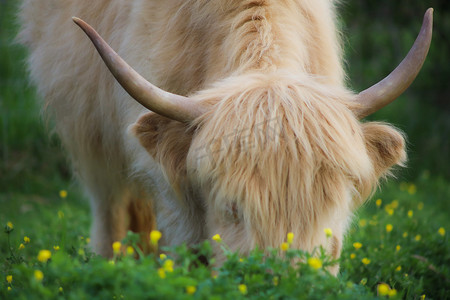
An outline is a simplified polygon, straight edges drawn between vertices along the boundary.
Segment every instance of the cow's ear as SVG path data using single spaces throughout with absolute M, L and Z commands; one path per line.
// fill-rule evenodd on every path
M 390 168 L 395 165 L 403 166 L 406 161 L 405 142 L 404 136 L 398 129 L 386 124 L 378 122 L 370 122 L 368 123 L 362 124 L 363 134 L 364 134 L 367 151 L 373 163 L 375 174 L 378 177 L 388 175 L 390 174 Z
M 174 189 L 179 189 L 186 177 L 186 157 L 192 140 L 193 130 L 186 124 L 176 121 L 171 120 L 165 117 L 150 112 L 143 115 L 130 128 L 130 133 L 137 137 L 140 143 L 153 158 L 162 165 L 166 174 Z

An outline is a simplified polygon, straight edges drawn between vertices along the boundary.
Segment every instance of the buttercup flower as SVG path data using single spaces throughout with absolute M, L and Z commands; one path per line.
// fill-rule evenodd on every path
M 66 190 L 60 190 L 59 192 L 59 196 L 64 199 L 65 198 L 66 198 L 68 194 Z
M 388 294 L 389 297 L 392 297 L 397 295 L 397 290 L 395 289 L 391 289 Z
M 359 226 L 364 227 L 367 225 L 367 220 L 365 219 L 361 219 L 359 222 Z
M 244 284 L 240 284 L 238 288 L 240 292 L 244 295 L 248 294 L 247 293 L 247 286 Z
M 294 238 L 294 234 L 291 232 L 290 231 L 287 235 L 287 242 L 289 245 L 292 244 Z
M 384 283 L 380 283 L 379 285 L 378 283 L 377 290 L 379 295 L 384 296 L 388 295 L 390 290 L 390 286 L 388 284 Z
M 382 199 L 377 199 L 376 202 L 375 201 L 377 207 L 380 207 L 382 203 Z
M 420 241 L 421 239 L 421 235 L 416 235 L 415 237 L 415 241 Z
M 362 246 L 363 245 L 359 242 L 355 242 L 354 244 L 353 242 L 353 247 L 357 250 L 361 248 Z
M 397 244 L 396 249 L 397 252 L 400 251 L 401 247 L 402 246 L 398 245 Z
M 60 249 L 59 245 L 55 245 L 54 247 L 53 245 L 53 249 L 56 251 L 60 250 Z
M 407 214 L 409 218 L 412 218 L 413 216 L 413 211 L 411 210 L 409 210 Z
M 21 243 L 18 248 L 20 250 L 24 249 L 25 247 L 23 243 Z
M 63 288 L 61 287 L 59 287 L 59 292 L 62 293 L 63 292 Z
M 9 285 L 7 288 L 8 292 L 12 290 L 12 289 Z
M 43 280 L 44 276 L 43 272 L 39 270 L 35 270 L 34 272 L 34 276 L 36 280 L 41 281 Z
M 446 232 L 444 228 L 442 227 L 440 227 L 438 231 L 438 233 L 442 236 L 444 236 Z
M 324 230 L 326 237 L 331 237 L 332 236 L 332 232 L 331 228 L 325 228 Z
M 186 289 L 186 293 L 192 295 L 190 294 L 194 294 L 196 291 L 196 287 L 194 286 L 187 286 Z
M 165 271 L 169 272 L 173 272 L 173 268 L 174 262 L 170 259 L 168 259 L 164 261 L 163 267 Z
M 14 227 L 12 222 L 7 222 L 7 226 L 6 224 L 7 228 L 7 230 L 12 230 Z
M 393 225 L 389 224 L 386 225 L 386 230 L 388 233 L 392 231 L 393 229 Z
M 158 276 L 162 279 L 164 279 L 166 276 L 165 272 L 163 268 L 160 268 L 156 271 L 158 272 Z
M 356 254 L 352 253 L 350 255 L 351 260 L 352 258 L 353 260 L 356 256 Z
M 13 279 L 12 275 L 8 275 L 6 276 L 6 280 L 10 285 L 12 283 Z
M 24 238 L 25 245 L 26 244 L 30 243 L 30 238 L 26 236 Z
M 132 246 L 128 246 L 127 249 L 127 254 L 131 256 L 132 255 L 134 254 L 134 248 Z
M 394 270 L 397 272 L 401 271 L 403 269 L 401 268 L 403 267 L 399 266 Z
M 152 244 L 156 246 L 158 243 L 158 242 L 162 236 L 161 232 L 157 230 L 152 230 L 150 233 L 150 240 Z
M 414 195 L 416 193 L 417 189 L 415 185 L 414 184 L 410 184 L 412 185 L 409 185 L 408 189 L 408 193 L 411 195 Z
M 289 244 L 285 242 L 283 242 L 280 247 L 282 251 L 287 251 L 289 248 Z
M 274 286 L 278 286 L 279 282 L 279 277 L 277 276 L 275 276 L 272 281 L 273 281 Z
M 222 240 L 219 234 L 215 234 L 212 238 L 213 240 L 217 242 L 221 242 Z
M 44 263 L 48 261 L 51 257 L 51 252 L 48 250 L 47 250 L 43 249 L 45 250 L 40 250 L 37 257 L 39 261 Z
M 402 238 L 406 238 L 408 235 L 407 231 L 406 233 L 405 231 L 402 236 L 404 237 Z
M 370 264 L 371 260 L 367 258 L 363 258 L 362 261 L 362 263 L 366 265 Z
M 418 210 L 422 210 L 424 206 L 424 203 L 422 202 L 421 201 L 418 205 Z
M 113 243 L 112 246 L 114 254 L 118 254 L 120 252 L 121 246 L 121 242 L 117 241 Z
M 165 254 L 161 253 L 159 257 L 160 257 L 161 260 L 165 260 L 167 257 Z
M 312 257 L 307 260 L 308 265 L 314 269 L 317 269 L 315 270 L 322 268 L 322 261 L 318 258 Z

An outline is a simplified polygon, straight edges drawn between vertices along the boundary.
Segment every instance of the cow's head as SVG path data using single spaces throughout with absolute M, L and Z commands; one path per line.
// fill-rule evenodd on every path
M 138 119 L 133 131 L 150 154 L 162 164 L 174 188 L 182 193 L 194 193 L 205 203 L 208 235 L 219 233 L 230 247 L 245 253 L 257 245 L 261 247 L 278 246 L 284 241 L 287 232 L 295 232 L 294 247 L 309 250 L 318 245 L 325 245 L 334 256 L 339 256 L 342 236 L 352 210 L 369 195 L 381 177 L 387 174 L 392 166 L 403 163 L 406 158 L 403 135 L 389 125 L 375 122 L 360 123 L 361 119 L 395 100 L 412 82 L 417 75 L 426 57 L 431 39 L 432 9 L 426 13 L 420 35 L 405 60 L 385 79 L 359 94 L 354 94 L 341 87 L 327 85 L 310 75 L 298 75 L 279 71 L 268 73 L 248 74 L 227 78 L 189 97 L 180 96 L 163 91 L 145 80 L 123 61 L 98 35 L 90 26 L 78 19 L 74 19 L 91 39 L 114 76 L 133 98 L 155 113 L 149 113 Z M 326 239 L 322 230 L 327 227 L 333 230 L 333 239 Z

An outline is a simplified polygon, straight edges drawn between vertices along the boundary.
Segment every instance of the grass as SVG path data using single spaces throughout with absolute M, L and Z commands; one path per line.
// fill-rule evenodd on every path
M 412 182 L 391 181 L 366 205 L 359 210 L 346 238 L 340 262 L 342 270 L 337 278 L 326 273 L 325 267 L 333 262 L 317 249 L 319 261 L 309 260 L 310 254 L 288 249 L 283 258 L 274 253 L 265 258 L 258 249 L 246 258 L 230 252 L 221 241 L 212 241 L 199 245 L 196 253 L 183 246 L 170 250 L 168 257 L 142 256 L 137 260 L 134 254 L 117 254 L 113 260 L 107 260 L 91 253 L 88 246 L 90 219 L 88 206 L 78 186 L 70 180 L 70 172 L 57 138 L 49 136 L 39 114 L 39 100 L 28 80 L 23 62 L 26 54 L 23 48 L 11 44 L 16 28 L 13 24 L 14 3 L 0 2 L 0 224 L 4 229 L 0 234 L 0 299 L 78 299 L 93 298 L 126 299 L 146 298 L 155 299 L 191 298 L 204 299 L 373 299 L 387 297 L 395 299 L 450 299 L 450 245 L 448 236 L 450 229 L 449 213 L 450 185 L 446 179 L 440 178 L 425 170 Z M 211 258 L 211 243 L 220 243 L 229 260 L 219 269 L 198 263 L 198 254 Z M 121 244 L 131 246 L 135 254 L 138 250 L 135 246 L 136 236 L 130 234 Z M 290 266 L 288 258 L 301 258 L 301 262 L 295 267 Z

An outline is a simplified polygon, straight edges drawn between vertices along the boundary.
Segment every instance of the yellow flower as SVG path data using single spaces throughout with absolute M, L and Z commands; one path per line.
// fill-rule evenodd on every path
M 21 250 L 25 248 L 24 244 L 22 243 L 20 244 L 18 249 Z
M 118 254 L 120 252 L 121 248 L 121 242 L 117 241 L 113 243 L 112 246 L 114 254 Z
M 127 254 L 130 256 L 134 254 L 134 248 L 132 246 L 128 246 L 127 249 Z
M 333 233 L 332 232 L 331 228 L 325 228 L 324 231 L 327 238 L 328 236 L 328 238 L 332 236 Z
M 438 233 L 442 236 L 444 236 L 446 232 L 444 228 L 442 227 L 441 226 L 438 230 Z
M 85 239 L 86 243 L 89 244 L 91 240 L 89 237 Z
M 354 244 L 353 242 L 353 247 L 357 250 L 361 248 L 362 246 L 363 245 L 359 242 L 355 242 Z
M 78 255 L 83 256 L 85 256 L 85 250 L 82 248 L 81 247 L 78 251 Z
M 8 292 L 12 290 L 12 289 L 9 285 L 7 288 Z
M 367 225 L 367 220 L 365 219 L 361 219 L 359 222 L 359 226 L 364 227 Z
M 39 270 L 35 270 L 34 272 L 34 276 L 36 280 L 41 281 L 43 280 L 44 276 L 43 272 Z
M 26 236 L 24 238 L 25 245 L 26 244 L 30 243 L 30 238 Z
M 424 293 L 422 296 L 421 294 L 420 300 L 424 300 L 426 296 L 425 295 Z
M 403 267 L 399 266 L 394 270 L 397 272 L 401 271 L 403 269 L 401 268 Z
M 53 245 L 53 249 L 56 251 L 60 250 L 60 249 L 59 245 L 55 245 L 54 247 Z
M 169 272 L 173 272 L 173 270 L 174 262 L 170 259 L 168 259 L 164 261 L 163 267 L 165 271 Z
M 59 292 L 62 293 L 63 292 L 63 288 L 61 287 L 59 287 Z
M 162 235 L 160 231 L 156 230 L 152 230 L 150 233 L 150 240 L 152 244 L 156 246 L 157 245 L 159 240 L 161 239 Z
M 67 192 L 66 190 L 60 190 L 59 192 L 59 196 L 64 199 L 65 198 L 66 198 L 68 193 Z
M 394 200 L 390 203 L 390 207 L 394 209 L 398 208 L 399 204 L 399 201 L 398 200 Z
M 413 216 L 413 211 L 411 210 L 409 210 L 407 214 L 409 218 L 412 218 Z
M 6 277 L 6 281 L 10 284 L 11 284 L 13 280 L 13 276 L 11 275 L 7 275 Z
M 12 230 L 14 227 L 12 222 L 7 222 L 7 228 L 8 230 Z
M 289 245 L 292 244 L 294 238 L 294 234 L 291 232 L 290 231 L 287 235 L 287 242 Z
M 388 284 L 384 283 L 380 283 L 379 285 L 378 283 L 377 290 L 379 295 L 384 296 L 388 295 L 390 290 L 390 286 Z
M 382 203 L 382 199 L 377 199 L 376 202 L 375 201 L 377 207 L 380 207 Z
M 51 257 L 51 252 L 48 250 L 47 250 L 43 249 L 45 250 L 40 250 L 38 254 L 38 257 L 37 257 L 39 261 L 44 263 L 48 261 Z
M 165 254 L 161 253 L 159 257 L 160 257 L 161 260 L 165 260 L 167 257 Z
M 418 205 L 418 210 L 422 210 L 424 206 L 424 203 L 422 202 L 421 201 Z
M 406 233 L 405 231 L 402 236 L 404 237 L 402 238 L 406 238 L 408 235 L 407 231 Z
M 322 268 L 322 261 L 318 258 L 312 257 L 308 259 L 307 262 L 310 267 L 317 270 L 318 269 Z
M 389 297 L 392 297 L 397 295 L 397 290 L 395 289 L 391 289 L 388 294 Z
M 397 252 L 400 251 L 401 247 L 402 246 L 398 245 L 397 244 L 396 249 Z
M 416 235 L 415 237 L 415 241 L 420 241 L 421 239 L 421 235 Z
M 289 244 L 285 242 L 283 242 L 280 247 L 282 251 L 287 251 L 289 248 Z
M 408 193 L 411 195 L 414 195 L 416 193 L 417 189 L 415 185 L 414 184 L 410 184 L 412 185 L 409 185 L 408 189 Z
M 393 229 L 393 225 L 389 224 L 386 225 L 386 230 L 388 233 L 392 231 Z
M 222 240 L 219 234 L 215 234 L 212 238 L 214 241 L 218 242 L 218 243 L 222 241 Z
M 363 258 L 362 261 L 362 263 L 366 265 L 370 264 L 371 260 L 367 258 Z
M 272 281 L 273 281 L 274 286 L 278 286 L 279 282 L 279 277 L 277 276 L 275 276 Z
M 186 293 L 191 295 L 195 293 L 196 291 L 196 287 L 194 286 L 187 286 L 186 289 Z
M 248 294 L 247 293 L 247 286 L 244 284 L 240 284 L 238 288 L 240 292 L 244 295 Z
M 164 279 L 166 276 L 165 272 L 163 268 L 160 268 L 156 271 L 158 272 L 158 276 L 162 279 Z
M 60 211 L 58 211 L 57 215 L 58 213 L 58 218 L 61 219 L 65 218 L 64 217 L 64 212 Z
M 350 255 L 351 260 L 352 259 L 356 258 L 356 254 L 352 253 Z
M 387 208 L 386 211 L 388 214 L 392 216 L 394 213 L 394 209 L 390 208 Z

